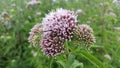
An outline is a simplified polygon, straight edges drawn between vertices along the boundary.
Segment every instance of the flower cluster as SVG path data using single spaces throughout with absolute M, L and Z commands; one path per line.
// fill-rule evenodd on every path
M 75 30 L 77 20 L 77 16 L 73 14 L 75 13 L 72 11 L 67 10 L 63 9 L 57 9 L 56 12 L 52 12 L 45 16 L 47 17 L 43 18 L 42 24 L 43 26 L 44 35 L 48 34 L 52 32 L 56 33 L 56 34 L 62 38 L 67 40 L 71 40 L 73 32 L 73 30 Z
M 35 46 L 37 43 L 38 45 L 41 35 L 40 33 L 42 33 L 42 28 L 41 24 L 36 24 L 31 30 L 31 32 L 29 32 L 30 36 L 29 36 L 28 40 L 31 44 Z
M 48 56 L 49 58 L 50 56 L 54 57 L 59 54 L 65 52 L 65 48 L 64 45 L 65 41 L 73 41 L 74 37 L 74 35 L 78 35 L 76 36 L 80 39 L 76 41 L 85 42 L 83 43 L 87 46 L 95 42 L 95 39 L 92 33 L 93 33 L 92 27 L 91 29 L 88 25 L 78 25 L 77 27 L 77 16 L 75 12 L 73 11 L 68 10 L 64 9 L 60 8 L 62 9 L 58 9 L 55 11 L 53 11 L 46 15 L 44 19 L 43 17 L 42 24 L 37 24 L 32 28 L 30 33 L 29 42 L 30 42 L 35 45 L 38 44 L 40 44 L 40 46 L 42 50 L 42 52 Z M 41 42 L 39 37 L 42 32 L 42 37 Z M 76 30 L 77 34 L 74 33 Z M 37 43 L 36 42 L 37 40 Z
M 1 16 L 2 18 L 2 22 L 8 22 L 10 19 L 10 17 L 8 13 L 6 12 L 2 12 Z
M 78 36 L 80 37 L 78 37 L 80 40 L 80 42 L 83 42 L 81 43 L 85 45 L 88 46 L 95 42 L 95 37 L 93 35 L 93 31 L 91 27 L 85 24 L 81 24 L 83 25 L 78 25 L 77 28 Z
M 43 18 L 42 24 L 44 33 L 42 34 L 44 35 L 41 45 L 42 51 L 49 56 L 55 56 L 60 53 L 63 52 L 64 52 L 64 41 L 67 40 L 71 40 L 73 36 L 73 32 L 75 29 L 77 20 L 77 16 L 75 15 L 73 11 L 62 9 L 57 9 L 56 12 L 52 12 L 45 16 L 47 17 Z
M 84 11 L 80 9 L 78 9 L 76 10 L 76 14 L 80 15 L 78 14 L 84 14 Z

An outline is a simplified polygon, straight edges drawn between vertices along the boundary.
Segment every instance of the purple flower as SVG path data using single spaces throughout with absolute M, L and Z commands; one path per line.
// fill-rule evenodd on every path
M 95 37 L 93 35 L 93 31 L 91 27 L 85 24 L 81 24 L 83 25 L 78 25 L 77 28 L 77 33 L 79 34 L 77 34 L 79 38 L 80 42 L 81 42 L 88 47 L 89 46 L 95 42 Z
M 76 12 L 76 14 L 80 15 L 78 14 L 84 14 L 84 11 L 81 9 L 77 9 Z
M 60 36 L 65 39 L 70 40 L 71 40 L 73 34 L 73 30 L 75 30 L 77 20 L 77 16 L 75 16 L 73 11 L 62 9 L 57 9 L 56 12 L 51 12 L 47 15 L 46 15 L 45 19 L 44 17 L 42 22 L 44 34 L 42 35 L 50 34 L 52 32 L 58 32 L 56 33 L 59 37 Z
M 64 52 L 64 41 L 67 40 L 71 40 L 73 36 L 73 32 L 75 29 L 76 28 L 77 16 L 75 16 L 74 12 L 69 10 L 62 9 L 58 9 L 54 12 L 51 12 L 47 15 L 46 15 L 45 19 L 44 17 L 42 22 L 43 30 L 43 39 L 41 43 L 41 47 L 43 52 L 48 56 L 55 56 L 63 52 Z
M 42 28 L 41 24 L 38 24 L 34 25 L 34 26 L 29 33 L 30 35 L 28 39 L 28 40 L 31 44 L 35 46 L 39 43 L 41 35 L 40 33 L 42 33 L 42 29 L 40 28 Z
M 47 36 L 43 38 L 41 44 L 42 51 L 49 57 L 52 56 L 54 57 L 59 54 L 64 52 L 64 40 L 63 40 L 58 37 L 53 37 L 55 38 L 48 36 Z

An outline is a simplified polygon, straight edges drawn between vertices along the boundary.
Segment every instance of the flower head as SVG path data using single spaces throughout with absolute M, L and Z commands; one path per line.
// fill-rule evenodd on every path
M 84 45 L 88 46 L 95 42 L 95 37 L 93 35 L 93 31 L 91 27 L 85 24 L 81 24 L 83 25 L 78 25 L 77 29 L 78 35 L 80 42 L 83 42 Z
M 40 33 L 42 33 L 41 24 L 36 24 L 31 30 L 31 32 L 29 32 L 30 36 L 29 36 L 28 40 L 31 44 L 35 46 L 36 45 L 39 43 L 41 35 Z
M 77 16 L 73 14 L 75 13 L 74 12 L 69 10 L 62 9 L 58 9 L 54 12 L 51 12 L 47 15 L 46 15 L 45 19 L 44 17 L 42 23 L 43 27 L 44 35 L 49 34 L 52 32 L 58 32 L 56 34 L 64 39 L 70 40 L 72 38 L 73 30 L 75 29 L 77 20 Z
M 96 41 L 95 40 L 95 39 L 93 35 L 93 30 L 89 26 L 84 24 L 76 26 L 78 25 L 76 25 L 77 21 L 77 18 L 76 13 L 75 13 L 72 11 L 64 9 L 60 8 L 62 9 L 58 9 L 55 11 L 53 11 L 46 15 L 44 19 L 43 17 L 42 24 L 36 24 L 31 30 L 29 38 L 28 37 L 29 42 L 33 44 L 33 45 L 40 44 L 40 46 L 42 50 L 42 52 L 48 56 L 49 58 L 50 56 L 54 57 L 59 54 L 64 52 L 65 50 L 64 45 L 65 41 L 70 41 L 74 40 L 74 35 L 76 35 L 79 39 L 79 41 L 84 43 L 87 47 L 88 46 Z M 41 37 L 41 32 L 42 34 L 42 40 Z M 77 32 L 76 34 L 74 33 Z M 41 38 L 41 42 L 40 40 Z
M 1 17 L 3 18 L 3 22 L 8 22 L 10 19 L 10 17 L 8 13 L 6 12 L 2 12 Z
M 46 15 L 45 19 L 44 17 L 42 22 L 43 30 L 43 39 L 41 43 L 41 47 L 43 52 L 48 56 L 55 56 L 63 52 L 64 52 L 64 41 L 67 40 L 71 40 L 73 36 L 73 32 L 75 29 L 76 28 L 77 16 L 75 16 L 73 11 L 62 9 L 58 9 L 54 12 L 51 12 L 47 15 Z
M 115 30 L 120 31 L 120 27 L 114 27 Z
M 35 6 L 41 3 L 41 2 L 36 0 L 32 0 L 27 3 L 27 7 L 31 6 Z
M 55 37 L 53 38 L 49 36 L 47 36 L 43 38 L 41 44 L 42 51 L 49 57 L 52 56 L 54 57 L 59 54 L 64 52 L 64 41 L 59 38 L 60 37 Z
M 120 36 L 118 39 L 118 42 L 120 42 Z
M 76 12 L 76 14 L 80 15 L 78 14 L 84 14 L 84 11 L 81 9 L 77 9 Z

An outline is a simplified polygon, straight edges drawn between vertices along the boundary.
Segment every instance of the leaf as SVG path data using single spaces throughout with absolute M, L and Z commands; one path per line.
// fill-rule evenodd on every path
M 74 60 L 73 64 L 71 64 L 73 65 L 69 67 L 71 68 L 75 68 L 79 66 L 81 68 L 83 68 L 83 63 L 78 62 L 80 61 Z
M 80 51 L 79 54 L 80 55 L 86 58 L 87 59 L 93 64 L 99 68 L 105 68 L 105 67 L 102 63 L 101 61 L 100 61 L 95 57 L 87 52 L 83 51 Z
M 66 68 L 66 66 L 64 62 L 59 60 L 55 62 L 59 63 L 63 68 Z
M 69 60 L 69 65 L 73 64 L 75 57 L 74 55 L 70 54 L 69 53 L 68 62 Z

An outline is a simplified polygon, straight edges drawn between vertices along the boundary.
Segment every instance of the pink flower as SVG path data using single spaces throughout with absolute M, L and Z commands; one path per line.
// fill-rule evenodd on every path
M 93 31 L 91 27 L 85 24 L 81 24 L 83 25 L 78 25 L 77 30 L 80 42 L 81 42 L 88 47 L 90 45 L 95 42 L 95 37 L 93 35 Z
M 57 9 L 57 10 L 53 12 L 53 11 L 51 12 L 47 15 L 46 15 L 45 19 L 44 17 L 42 22 L 43 30 L 43 39 L 41 43 L 41 47 L 43 52 L 48 56 L 55 56 L 59 54 L 64 52 L 64 41 L 67 40 L 71 40 L 73 36 L 73 32 L 75 29 L 76 28 L 77 16 L 75 16 L 74 12 L 69 10 L 67 10 L 60 8 L 62 9 Z
M 30 35 L 28 39 L 28 40 L 32 45 L 36 46 L 37 44 L 38 42 L 39 44 L 41 34 L 39 34 L 43 32 L 42 31 L 41 26 L 42 28 L 41 24 L 38 24 L 34 25 L 34 26 L 29 33 Z
M 73 34 L 73 30 L 75 30 L 77 20 L 77 16 L 75 16 L 73 11 L 67 10 L 60 8 L 62 9 L 57 9 L 56 12 L 51 12 L 47 15 L 46 15 L 45 19 L 44 17 L 42 22 L 44 34 L 42 35 L 50 34 L 52 32 L 57 32 L 57 35 L 60 36 L 65 39 L 70 40 L 71 39 Z
M 111 60 L 111 56 L 109 54 L 105 54 L 104 57 L 109 60 Z

